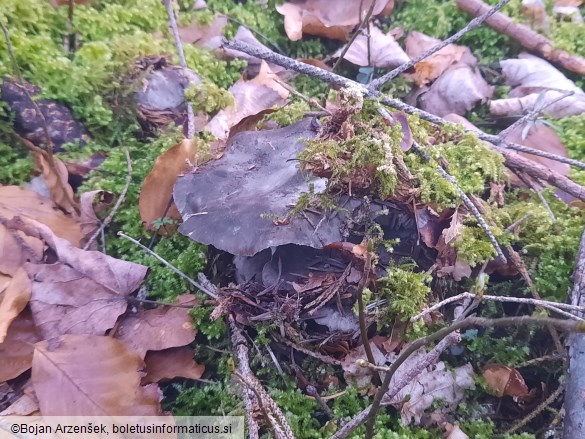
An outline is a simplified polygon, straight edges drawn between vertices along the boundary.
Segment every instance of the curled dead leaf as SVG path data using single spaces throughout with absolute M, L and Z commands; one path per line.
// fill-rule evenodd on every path
M 276 7 L 277 11 L 285 16 L 285 31 L 291 41 L 297 41 L 301 39 L 304 33 L 343 41 L 347 41 L 350 32 L 360 21 L 360 2 L 363 14 L 371 7 L 372 1 L 376 2 L 372 14 L 373 16 L 390 14 L 394 5 L 394 0 L 367 0 L 359 2 L 352 0 L 337 0 L 333 8 L 329 0 L 303 0 L 294 2 L 287 2 Z
M 518 370 L 499 364 L 489 364 L 484 366 L 482 374 L 488 386 L 494 393 L 498 397 L 508 396 L 515 397 L 521 397 L 528 394 L 528 389 L 524 381 L 524 379 Z
M 154 221 L 163 219 L 163 217 L 179 221 L 181 218 L 172 199 L 173 187 L 179 175 L 189 170 L 190 164 L 197 164 L 197 144 L 191 139 L 185 139 L 159 156 L 156 160 L 150 173 L 146 176 L 140 192 L 139 205 L 141 218 L 147 230 L 158 230 L 159 234 L 165 235 L 173 232 L 177 228 L 163 222 L 160 228 L 154 225 Z

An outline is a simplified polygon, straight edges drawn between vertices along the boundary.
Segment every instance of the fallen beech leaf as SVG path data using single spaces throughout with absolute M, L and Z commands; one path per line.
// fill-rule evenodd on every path
M 360 3 L 353 0 L 338 0 L 333 8 L 329 0 L 303 0 L 292 3 L 286 3 L 276 6 L 277 11 L 285 16 L 285 31 L 291 41 L 299 41 L 302 37 L 303 33 L 346 41 L 351 31 L 360 21 Z M 394 0 L 375 0 L 376 2 L 371 16 L 384 15 L 391 13 L 394 5 Z M 363 15 L 371 6 L 372 0 L 364 0 L 361 5 Z
M 72 189 L 68 182 L 68 173 L 66 165 L 57 157 L 38 147 L 27 141 L 25 142 L 30 143 L 29 147 L 33 152 L 33 156 L 36 166 L 41 174 L 49 190 L 50 195 L 53 202 L 67 213 L 72 214 L 77 212 L 79 206 Z
M 542 108 L 542 113 L 555 117 L 565 117 L 580 114 L 585 111 L 585 93 L 563 74 L 545 60 L 529 54 L 520 54 L 518 58 L 500 61 L 507 84 L 513 87 L 507 99 L 494 100 L 490 102 L 490 114 L 497 116 L 502 116 L 523 114 L 534 110 L 537 104 Z M 564 94 L 557 90 L 571 91 L 575 93 L 549 105 L 553 101 L 558 99 Z M 540 96 L 543 92 L 547 92 L 544 96 Z
M 158 230 L 153 224 L 155 220 L 160 219 L 164 216 L 176 220 L 181 219 L 175 205 L 172 201 L 172 190 L 178 176 L 188 170 L 190 163 L 196 163 L 197 145 L 192 139 L 185 139 L 172 147 L 157 158 L 150 173 L 146 176 L 140 192 L 139 205 L 141 218 L 147 230 Z M 160 234 L 168 234 L 174 230 L 164 225 L 158 229 Z M 169 203 L 172 203 L 169 209 Z
M 26 371 L 31 368 L 34 348 L 34 344 L 41 340 L 41 338 L 36 328 L 31 311 L 27 308 L 14 319 L 8 330 L 7 336 L 0 345 L 0 383 L 17 377 Z
M 363 34 L 358 35 L 343 57 L 348 61 L 359 66 L 369 66 L 381 68 L 393 68 L 411 60 L 408 56 L 390 34 L 384 34 L 379 28 L 372 26 L 370 30 L 370 38 Z M 334 54 L 334 57 L 340 57 L 344 49 L 341 48 Z M 368 42 L 371 46 L 368 52 Z M 368 53 L 371 55 L 368 60 Z
M 213 23 L 206 25 L 200 24 L 197 20 L 193 20 L 188 26 L 178 28 L 178 30 L 181 41 L 188 44 L 192 44 L 203 47 L 213 47 L 220 41 L 223 36 L 223 31 L 229 19 L 225 15 L 216 13 Z
M 499 364 L 489 364 L 484 366 L 482 374 L 487 384 L 497 397 L 505 396 L 518 397 L 526 396 L 528 393 L 528 389 L 521 374 L 515 369 Z
M 64 334 L 89 334 L 102 335 L 115 324 L 118 318 L 127 309 L 127 302 L 123 296 L 132 292 L 117 293 L 103 283 L 84 276 L 78 271 L 62 263 L 52 264 L 27 264 L 26 269 L 30 278 L 33 279 L 30 305 L 36 324 L 45 339 L 51 339 Z M 119 272 L 110 274 L 114 277 L 127 274 Z M 107 273 L 107 268 L 102 265 L 102 269 Z M 92 261 L 91 255 L 88 255 L 88 260 Z
M 120 416 L 145 415 L 156 416 L 161 414 L 160 401 L 162 394 L 156 387 L 140 387 L 141 371 L 144 365 L 140 356 L 127 347 L 119 340 L 107 336 L 65 335 L 50 345 L 48 341 L 39 342 L 35 346 L 32 371 L 32 382 L 43 416 Z
M 442 49 L 416 64 L 414 74 L 406 75 L 413 79 L 417 85 L 421 86 L 432 82 L 439 77 L 454 64 L 460 62 L 469 65 L 473 65 L 477 64 L 477 60 L 473 56 L 468 47 L 450 44 Z M 410 58 L 414 58 L 440 43 L 440 40 L 415 31 L 411 31 L 406 39 L 405 43 L 406 53 Z
M 559 155 L 563 157 L 568 157 L 568 151 L 554 130 L 542 124 L 533 124 L 527 132 L 525 132 L 525 126 L 521 126 L 513 130 L 506 138 L 507 141 L 524 145 L 539 150 Z M 553 160 L 529 154 L 519 152 L 518 154 L 543 165 L 565 176 L 569 176 L 570 165 Z
M 118 327 L 116 338 L 122 340 L 144 358 L 147 351 L 157 351 L 174 347 L 184 346 L 194 341 L 196 334 L 188 308 L 161 306 L 155 309 L 143 310 L 133 315 L 129 315 L 123 318 Z M 195 296 L 186 294 L 179 297 L 177 303 L 195 307 L 197 303 Z
M 79 246 L 83 236 L 80 223 L 62 213 L 50 200 L 43 197 L 34 192 L 15 186 L 2 186 L 0 189 L 0 215 L 5 218 L 10 219 L 15 216 L 25 216 L 35 220 L 49 227 L 54 234 L 69 241 L 72 245 Z M 42 249 L 42 245 L 38 248 Z
M 99 190 L 82 193 L 80 196 L 79 209 L 80 213 L 73 218 L 79 222 L 83 238 L 82 243 L 84 244 L 95 232 L 101 226 L 101 221 L 96 215 L 96 213 L 103 211 L 113 202 L 114 194 L 110 192 Z M 96 248 L 90 248 L 93 250 Z
M 142 384 L 155 383 L 167 379 L 172 379 L 178 377 L 199 380 L 203 374 L 206 366 L 195 363 L 193 349 L 188 347 L 180 347 L 176 348 L 172 348 L 159 351 L 148 351 L 145 358 L 146 370 L 147 374 L 142 380 Z
M 28 303 L 31 296 L 31 283 L 25 270 L 21 267 L 14 275 L 4 291 L 0 291 L 0 344 L 5 340 L 9 328 L 14 319 L 21 313 Z
M 51 264 L 26 263 L 25 268 L 32 281 L 32 294 L 30 306 L 39 329 L 45 338 L 53 338 L 65 333 L 93 333 L 102 334 L 113 326 L 119 315 L 125 311 L 127 305 L 124 297 L 137 289 L 146 275 L 147 267 L 133 263 L 113 258 L 96 251 L 84 251 L 73 246 L 68 242 L 54 235 L 47 226 L 26 217 L 15 217 L 5 224 L 10 229 L 18 230 L 39 238 L 53 251 L 52 257 L 58 261 Z
M 485 101 L 492 97 L 494 87 L 489 85 L 483 78 L 478 69 L 462 63 L 458 63 L 450 68 L 445 72 L 425 91 L 420 94 L 418 100 L 421 109 L 425 110 L 438 116 L 442 116 L 452 113 L 462 115 L 473 108 L 477 103 Z
M 362 367 L 357 364 L 357 360 L 362 359 L 367 359 L 364 347 L 361 345 L 348 353 L 343 360 L 341 365 L 343 369 L 346 382 L 354 384 L 359 390 L 367 392 L 373 384 L 372 383 L 372 370 L 368 367 Z M 370 346 L 376 365 L 384 365 L 386 360 L 385 356 L 376 345 L 376 344 L 370 341 Z
M 234 84 L 229 90 L 234 97 L 235 105 L 222 110 L 206 125 L 205 130 L 209 131 L 217 138 L 221 140 L 225 140 L 229 137 L 230 129 L 236 125 L 245 118 L 259 113 L 276 105 L 283 105 L 288 97 L 289 91 L 276 81 L 276 75 L 272 72 L 267 64 L 263 61 L 258 75 L 253 79 L 248 81 L 241 79 Z

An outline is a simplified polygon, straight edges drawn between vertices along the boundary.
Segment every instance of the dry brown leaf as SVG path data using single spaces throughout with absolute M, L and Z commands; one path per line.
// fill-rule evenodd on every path
M 234 97 L 235 105 L 222 110 L 206 125 L 205 129 L 210 132 L 217 138 L 221 140 L 227 140 L 231 129 L 246 117 L 255 115 L 276 105 L 283 106 L 290 92 L 277 82 L 277 76 L 272 72 L 267 64 L 263 61 L 258 75 L 253 79 L 248 81 L 241 79 L 234 84 L 229 90 Z
M 128 315 L 121 320 L 115 337 L 120 339 L 137 352 L 144 358 L 147 351 L 157 351 L 174 347 L 184 346 L 194 341 L 196 334 L 188 308 L 162 306 L 155 309 L 140 311 L 133 315 Z M 180 295 L 177 302 L 183 305 L 197 306 L 197 302 L 194 295 Z
M 79 246 L 83 236 L 79 222 L 65 215 L 49 200 L 41 196 L 34 192 L 15 186 L 4 186 L 0 188 L 0 216 L 10 219 L 16 215 L 29 217 L 49 227 L 55 235 L 65 239 L 75 246 Z
M 370 38 L 363 34 L 357 36 L 343 57 L 348 61 L 359 66 L 371 66 L 381 68 L 393 68 L 410 61 L 409 57 L 389 33 L 385 34 L 377 27 L 373 26 L 370 29 Z M 344 48 L 340 48 L 334 55 L 334 57 L 340 57 Z M 370 46 L 370 50 L 368 52 L 368 42 Z M 370 55 L 368 60 L 368 53 Z
M 125 311 L 127 305 L 124 297 L 137 289 L 146 275 L 147 267 L 133 263 L 113 258 L 96 251 L 84 251 L 73 246 L 65 240 L 54 235 L 48 227 L 36 221 L 23 217 L 14 217 L 5 226 L 40 238 L 53 251 L 56 262 L 49 264 L 26 263 L 25 268 L 32 281 L 32 294 L 30 305 L 39 330 L 47 340 L 65 333 L 92 333 L 102 334 L 113 326 L 119 315 Z
M 285 30 L 290 40 L 295 41 L 300 40 L 304 33 L 343 41 L 347 41 L 350 32 L 360 21 L 360 2 L 353 0 L 337 0 L 333 8 L 330 0 L 302 0 L 292 3 L 288 2 L 276 7 L 277 11 L 285 16 Z M 372 15 L 386 15 L 392 12 L 394 0 L 376 0 Z M 372 0 L 364 0 L 361 4 L 362 15 L 366 13 L 372 5 Z
M 17 377 L 27 370 L 31 368 L 33 354 L 34 348 L 34 344 L 41 340 L 40 335 L 37 330 L 30 310 L 27 308 L 13 321 L 10 327 L 6 338 L 3 343 L 0 343 L 0 383 Z
M 195 362 L 193 349 L 188 347 L 180 347 L 167 349 L 160 351 L 148 351 L 145 358 L 146 370 L 147 374 L 142 380 L 142 384 L 156 383 L 166 379 L 172 379 L 178 377 L 199 380 L 205 370 L 205 366 Z
M 50 345 L 47 341 L 36 343 L 33 359 L 32 381 L 43 416 L 122 416 L 145 415 L 156 416 L 161 414 L 160 401 L 162 394 L 157 386 L 141 387 L 140 383 L 144 364 L 140 356 L 120 341 L 107 336 L 65 335 Z
M 96 215 L 96 214 L 106 209 L 112 202 L 114 197 L 113 193 L 99 190 L 84 193 L 80 195 L 80 213 L 73 218 L 79 222 L 83 238 L 82 243 L 84 244 L 95 232 L 100 227 L 101 223 L 100 219 Z
M 31 296 L 31 283 L 25 270 L 21 267 L 14 275 L 6 288 L 0 294 L 0 344 L 5 340 L 9 327 L 13 321 L 24 309 L 28 303 Z
M 528 389 L 521 374 L 518 370 L 499 364 L 489 364 L 484 366 L 482 374 L 489 388 L 493 391 L 496 396 L 500 397 L 504 396 L 519 397 L 526 396 L 528 393 Z
M 49 190 L 50 196 L 52 201 L 67 213 L 72 214 L 77 212 L 79 205 L 74 195 L 73 190 L 68 182 L 68 173 L 66 165 L 57 157 L 54 154 L 52 155 L 42 149 L 31 144 L 29 146 L 32 150 L 36 167 L 41 174 Z
M 191 139 L 185 139 L 168 150 L 157 158 L 150 173 L 146 176 L 140 192 L 139 206 L 141 218 L 147 230 L 158 230 L 152 225 L 154 221 L 164 216 L 177 220 L 181 219 L 175 205 L 172 201 L 172 190 L 178 176 L 188 170 L 190 163 L 197 163 L 197 148 L 195 142 Z M 166 226 L 159 228 L 159 233 L 165 234 L 175 231 Z M 172 203 L 169 209 L 169 203 Z
M 527 146 L 537 150 L 543 151 L 559 155 L 563 157 L 568 157 L 568 152 L 565 146 L 554 130 L 547 126 L 539 124 L 533 124 L 528 131 L 525 133 L 525 126 L 521 126 L 513 130 L 506 138 L 507 141 Z M 570 165 L 561 162 L 530 154 L 522 153 L 517 153 L 544 166 L 565 176 L 569 176 Z M 524 139 L 523 134 L 527 135 Z
M 469 65 L 473 65 L 477 64 L 477 60 L 473 56 L 467 47 L 450 44 L 415 65 L 415 73 L 407 76 L 412 78 L 417 85 L 421 86 L 432 82 L 439 77 L 450 67 L 455 63 L 462 62 Z M 414 58 L 440 43 L 440 40 L 431 37 L 419 32 L 411 31 L 406 39 L 405 43 L 406 53 L 410 58 Z
M 225 15 L 216 13 L 213 23 L 206 25 L 202 25 L 195 20 L 194 20 L 187 26 L 178 28 L 178 30 L 181 41 L 188 44 L 192 44 L 203 47 L 215 47 L 219 45 L 223 36 L 223 31 L 229 19 Z
M 582 89 L 578 87 L 561 72 L 545 60 L 529 54 L 520 54 L 518 59 L 508 59 L 500 62 L 507 84 L 513 87 L 507 99 L 499 99 L 490 102 L 490 113 L 495 116 L 502 116 L 523 114 L 534 110 L 537 104 L 542 109 L 542 113 L 555 117 L 565 117 L 580 114 L 585 111 L 585 94 Z M 552 104 L 564 94 L 558 90 L 575 93 Z M 544 98 L 540 95 L 545 92 Z
M 483 78 L 478 69 L 463 63 L 457 63 L 450 68 L 445 72 L 426 90 L 419 94 L 418 101 L 420 108 L 438 116 L 444 116 L 450 113 L 454 113 L 462 115 L 473 108 L 477 103 L 487 101 L 493 94 L 494 87 L 489 85 Z

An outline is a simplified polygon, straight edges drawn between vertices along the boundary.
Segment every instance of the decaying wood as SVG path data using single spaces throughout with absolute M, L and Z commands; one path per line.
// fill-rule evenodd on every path
M 570 71 L 580 74 L 585 74 L 585 59 L 581 57 L 569 54 L 568 52 L 555 48 L 550 40 L 526 26 L 515 22 L 503 13 L 497 12 L 486 20 L 486 24 L 498 32 L 505 34 L 515 40 L 528 50 L 541 56 L 549 61 L 558 65 Z M 462 10 L 474 16 L 479 16 L 484 14 L 492 8 L 481 0 L 456 0 L 457 6 Z

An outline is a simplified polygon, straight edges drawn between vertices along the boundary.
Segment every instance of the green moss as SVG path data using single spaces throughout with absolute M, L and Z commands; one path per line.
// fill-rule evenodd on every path
M 220 88 L 212 82 L 204 81 L 200 84 L 192 86 L 185 91 L 186 99 L 192 103 L 194 112 L 203 111 L 207 113 L 211 113 L 219 110 L 234 104 L 233 96 L 228 92 Z
M 295 123 L 299 121 L 304 118 L 305 112 L 310 111 L 309 105 L 304 101 L 295 101 L 288 105 L 284 106 L 280 108 L 276 111 L 266 116 L 265 119 L 274 121 L 282 127 L 290 125 Z
M 210 317 L 215 308 L 208 306 L 198 306 L 190 311 L 190 315 L 192 316 L 194 323 L 194 327 L 208 338 L 208 340 L 218 340 L 227 335 L 227 326 L 223 319 L 221 318 L 212 321 Z M 200 301 L 206 300 L 206 297 L 200 297 Z
M 407 320 L 411 317 L 419 313 L 428 299 L 428 295 L 431 290 L 429 286 L 432 277 L 425 273 L 418 273 L 413 271 L 414 266 L 405 265 L 400 267 L 389 267 L 387 275 L 379 280 L 379 291 L 376 295 L 378 299 L 386 299 L 388 302 L 387 309 L 378 317 L 379 327 L 397 318 L 401 320 Z
M 182 389 L 177 397 L 175 404 L 173 404 L 173 415 L 178 416 L 223 416 L 227 415 L 240 416 L 244 415 L 243 403 L 225 384 L 218 383 L 216 384 L 207 384 L 200 387 L 196 387 L 187 389 Z

